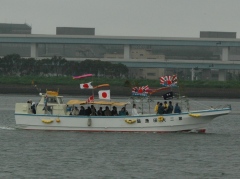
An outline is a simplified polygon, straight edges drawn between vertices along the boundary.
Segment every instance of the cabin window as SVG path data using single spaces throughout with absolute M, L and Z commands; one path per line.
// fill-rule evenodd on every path
M 153 118 L 153 122 L 157 122 L 157 118 Z
M 182 120 L 182 117 L 179 117 L 179 120 Z
M 57 103 L 57 102 L 56 98 L 48 98 L 48 102 L 51 103 Z
M 137 123 L 141 123 L 141 119 L 137 119 Z
M 149 119 L 145 119 L 145 123 L 149 123 Z

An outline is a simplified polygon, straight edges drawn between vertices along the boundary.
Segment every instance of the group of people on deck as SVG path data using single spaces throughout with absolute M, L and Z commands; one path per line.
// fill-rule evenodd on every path
M 166 100 L 165 102 L 164 100 L 164 103 L 158 102 L 157 103 L 154 109 L 155 113 L 158 114 L 170 114 L 174 112 L 175 113 L 181 113 L 181 110 L 177 102 L 175 105 L 175 106 L 174 108 L 171 101 L 168 102 L 168 105 Z
M 164 103 L 157 102 L 156 106 L 155 106 L 154 110 L 156 114 L 170 114 L 174 112 L 175 113 L 181 113 L 181 110 L 178 104 L 179 103 L 176 103 L 174 109 L 172 103 L 170 100 L 168 104 L 167 105 L 167 101 L 164 101 Z M 139 114 L 136 108 L 136 104 L 133 104 L 132 112 L 132 116 L 136 116 L 140 115 L 140 112 Z
M 73 108 L 71 111 L 70 115 L 76 115 L 95 116 L 122 116 L 129 115 L 128 110 L 127 112 L 126 107 L 122 107 L 120 111 L 118 113 L 117 107 L 115 106 L 112 107 L 112 111 L 107 105 L 103 111 L 103 108 L 101 106 L 97 111 L 95 107 L 96 106 L 92 105 L 87 107 L 86 108 L 85 110 L 84 106 L 80 106 L 80 108 L 79 110 L 77 106 L 73 106 Z M 164 103 L 158 102 L 157 103 L 154 109 L 155 113 L 158 114 L 170 114 L 174 112 L 175 113 L 181 113 L 181 110 L 177 102 L 175 105 L 175 107 L 173 107 L 172 103 L 170 100 L 167 104 L 167 101 L 164 101 Z M 132 116 L 137 116 L 141 114 L 137 112 L 136 105 L 137 104 L 133 104 L 132 112 Z
M 125 107 L 122 107 L 122 108 L 118 113 L 117 108 L 118 107 L 114 106 L 113 105 L 112 109 L 111 111 L 108 106 L 106 106 L 104 111 L 102 107 L 100 107 L 97 111 L 94 105 L 90 105 L 92 106 L 88 106 L 85 110 L 84 106 L 80 106 L 80 111 L 77 106 L 74 106 L 72 111 L 71 111 L 70 115 L 82 115 L 91 116 L 89 115 L 94 116 L 112 116 L 125 115 L 129 115 L 128 112 Z

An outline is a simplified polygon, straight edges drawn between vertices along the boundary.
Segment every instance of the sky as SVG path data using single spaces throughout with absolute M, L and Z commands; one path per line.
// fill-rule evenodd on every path
M 84 27 L 95 28 L 95 35 L 116 36 L 135 36 L 158 37 L 194 37 L 198 38 L 200 35 L 200 31 L 237 32 L 237 38 L 240 38 L 240 0 L 0 0 L 0 23 L 16 23 L 20 24 L 25 23 L 29 24 L 32 28 L 32 34 L 56 34 L 56 27 Z

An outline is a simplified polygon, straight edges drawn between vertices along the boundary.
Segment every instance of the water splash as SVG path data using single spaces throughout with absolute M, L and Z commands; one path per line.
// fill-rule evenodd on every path
M 0 130 L 15 130 L 15 128 L 11 127 L 4 126 L 0 126 Z

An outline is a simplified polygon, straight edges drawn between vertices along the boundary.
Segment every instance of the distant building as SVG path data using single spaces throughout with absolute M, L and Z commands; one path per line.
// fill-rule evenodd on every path
M 236 32 L 223 32 L 207 31 L 200 31 L 200 38 L 236 38 Z
M 129 77 L 133 78 L 150 79 L 154 80 L 155 79 L 159 79 L 159 77 L 164 76 L 164 75 L 167 71 L 166 69 L 162 68 L 128 68 L 129 70 Z
M 0 23 L 0 34 L 31 34 L 31 28 L 32 30 L 31 26 L 30 26 L 27 24 L 14 24 L 4 23 Z
M 70 27 L 56 27 L 56 35 L 95 35 L 95 28 L 86 28 Z

